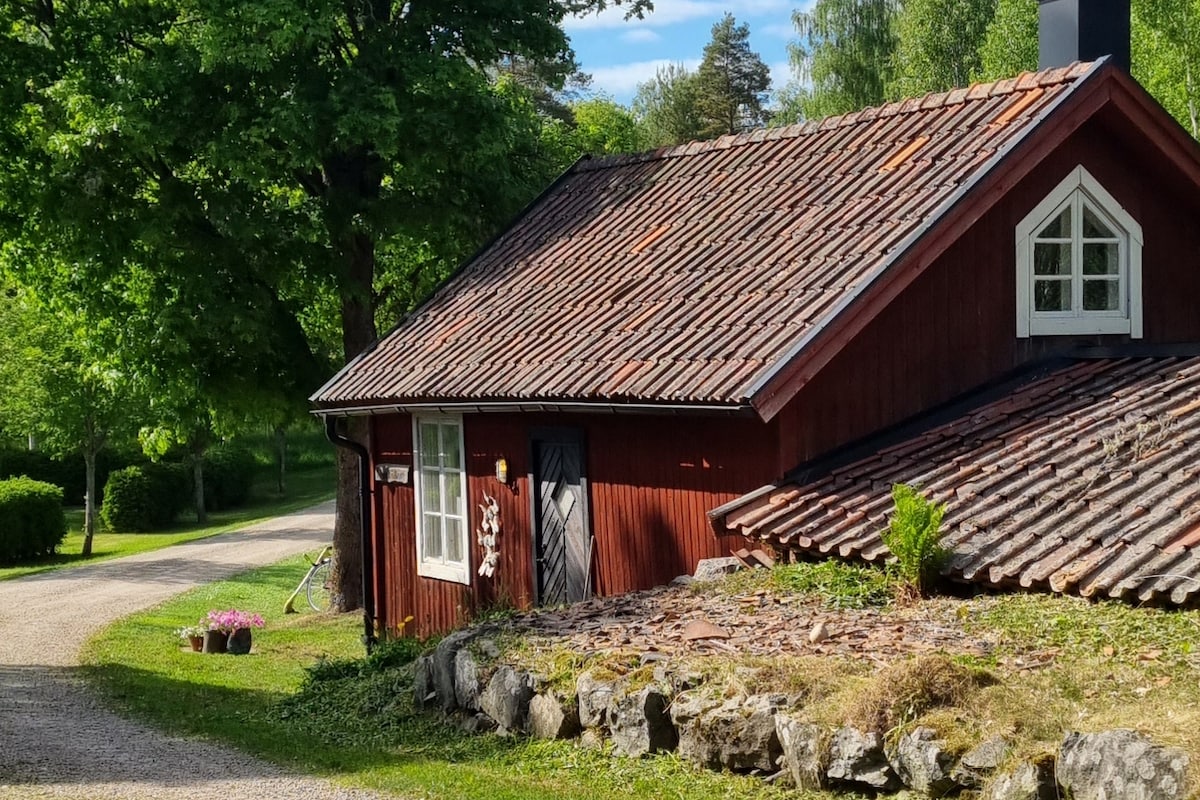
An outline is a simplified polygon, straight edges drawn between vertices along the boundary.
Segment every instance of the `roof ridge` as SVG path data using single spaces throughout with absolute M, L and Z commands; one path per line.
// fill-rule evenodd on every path
M 1083 76 L 1095 63 L 1077 61 L 1065 67 L 1053 67 L 1035 71 L 1026 71 L 1010 77 L 894 101 L 842 114 L 771 128 L 760 128 L 737 134 L 727 134 L 713 139 L 697 140 L 642 152 L 591 157 L 577 164 L 573 170 L 585 172 L 718 151 L 770 139 L 788 139 L 884 118 L 925 111 L 961 103 L 968 99 L 982 99 L 1071 82 Z

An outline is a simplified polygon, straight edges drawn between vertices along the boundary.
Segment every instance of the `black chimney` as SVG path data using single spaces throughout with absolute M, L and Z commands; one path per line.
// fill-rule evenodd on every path
M 1126 71 L 1130 69 L 1130 0 L 1039 0 L 1039 69 L 1066 66 L 1075 61 L 1091 61 L 1105 55 L 1111 55 L 1113 62 Z

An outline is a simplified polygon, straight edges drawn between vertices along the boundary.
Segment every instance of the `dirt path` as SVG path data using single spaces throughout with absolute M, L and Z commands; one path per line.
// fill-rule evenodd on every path
M 286 775 L 275 767 L 222 746 L 169 736 L 119 717 L 96 704 L 72 671 L 81 646 L 99 627 L 193 587 L 322 546 L 330 540 L 333 524 L 332 502 L 235 532 L 136 556 L 0 583 L 0 798 L 78 798 L 82 800 L 180 800 L 184 798 L 218 798 L 348 800 L 376 795 L 340 789 L 318 780 Z

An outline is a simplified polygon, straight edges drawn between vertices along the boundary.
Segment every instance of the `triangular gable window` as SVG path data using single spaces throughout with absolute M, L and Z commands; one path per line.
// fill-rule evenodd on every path
M 1017 336 L 1024 337 L 1043 335 L 1123 334 L 1141 338 L 1141 257 L 1142 235 L 1140 226 L 1082 166 L 1078 167 L 1017 226 Z

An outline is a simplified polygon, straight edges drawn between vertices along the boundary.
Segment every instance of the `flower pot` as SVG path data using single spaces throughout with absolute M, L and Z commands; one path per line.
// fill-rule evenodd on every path
M 204 640 L 204 636 L 189 636 L 188 638 L 192 651 L 199 652 L 203 649 Z
M 247 627 L 237 629 L 228 636 L 227 653 L 238 655 L 249 653 L 252 645 L 252 629 Z
M 202 648 L 202 652 L 207 653 L 227 653 L 227 644 L 229 636 L 225 632 L 214 630 L 210 630 L 205 633 Z

